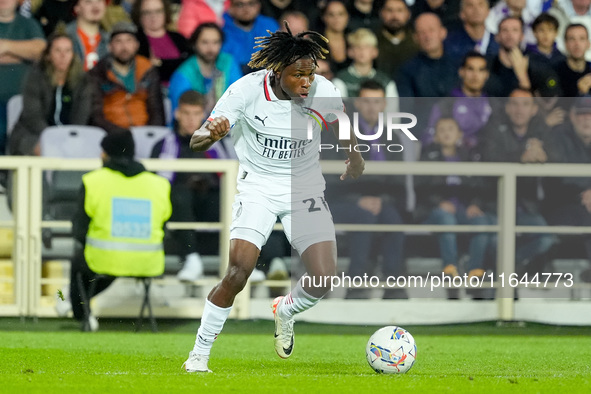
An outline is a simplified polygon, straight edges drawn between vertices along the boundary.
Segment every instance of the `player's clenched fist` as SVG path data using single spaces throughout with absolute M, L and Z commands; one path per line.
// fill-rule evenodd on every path
M 222 116 L 213 119 L 205 128 L 210 131 L 210 136 L 212 140 L 217 141 L 226 136 L 230 130 L 230 124 L 227 118 Z

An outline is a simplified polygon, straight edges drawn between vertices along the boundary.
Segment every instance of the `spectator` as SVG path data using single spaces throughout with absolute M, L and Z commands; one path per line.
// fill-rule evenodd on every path
M 565 31 L 565 35 L 566 59 L 555 65 L 555 69 L 560 81 L 564 97 L 573 97 L 590 94 L 591 86 L 591 63 L 585 60 L 585 54 L 590 47 L 590 43 L 587 28 L 581 24 L 571 24 Z
M 224 23 L 223 14 L 229 7 L 230 0 L 182 0 L 181 3 L 182 3 L 177 23 L 179 32 L 188 39 L 189 39 L 196 28 L 204 23 L 215 23 L 221 27 Z
M 401 68 L 396 81 L 400 97 L 445 97 L 455 87 L 458 79 L 457 70 L 452 59 L 445 53 L 443 43 L 446 37 L 447 32 L 441 23 L 437 15 L 430 13 L 420 14 L 415 23 L 415 38 L 421 50 L 416 56 L 405 63 Z
M 177 173 L 169 172 L 157 172 L 171 182 L 172 222 L 196 222 L 200 221 L 211 222 L 219 221 L 219 184 L 217 176 L 211 173 L 204 174 L 181 172 Z M 225 158 L 226 154 L 220 144 L 216 144 L 208 152 L 193 152 L 189 146 L 190 139 L 196 129 L 200 128 L 204 118 L 204 97 L 196 91 L 190 90 L 185 92 L 180 96 L 178 108 L 174 112 L 175 121 L 174 132 L 160 141 L 154 146 L 151 157 L 163 159 L 200 159 L 221 157 Z M 178 246 L 180 256 L 183 260 L 183 267 L 178 274 L 178 279 L 186 281 L 193 281 L 201 278 L 203 274 L 203 263 L 199 253 L 207 253 L 211 248 L 208 243 L 216 246 L 220 244 L 203 232 L 198 238 L 196 232 L 192 230 L 178 230 L 171 233 Z M 217 253 L 214 247 L 213 255 Z
M 170 187 L 166 179 L 145 170 L 141 164 L 133 160 L 134 150 L 134 140 L 129 131 L 106 135 L 101 144 L 103 151 L 103 168 L 95 170 L 84 175 L 77 209 L 72 221 L 73 238 L 78 242 L 72 263 L 70 287 L 70 294 L 74 318 L 84 323 L 84 313 L 78 280 L 80 273 L 85 292 L 89 299 L 107 288 L 117 276 L 158 276 L 164 272 L 164 252 L 162 243 L 164 234 L 164 225 L 171 215 Z M 98 321 L 91 315 L 88 322 L 92 331 L 97 331 Z M 95 294 L 89 294 L 90 282 L 97 280 Z M 110 278 L 97 278 L 97 275 L 110 275 Z
M 497 162 L 528 163 L 542 163 L 547 162 L 548 130 L 543 120 L 537 117 L 538 108 L 530 91 L 516 89 L 510 95 L 505 104 L 505 117 L 492 117 L 488 124 L 483 131 L 482 150 L 482 161 Z M 517 225 L 531 225 L 544 226 L 548 224 L 540 212 L 543 191 L 540 178 L 522 177 L 517 180 L 517 211 L 516 221 Z M 555 242 L 555 237 L 547 234 L 525 234 L 519 237 L 520 244 L 517 248 L 516 255 L 516 264 L 523 266 L 529 261 L 543 259 L 545 254 Z
M 130 22 L 132 21 L 130 16 L 133 4 L 136 0 L 110 0 L 107 4 L 104 17 L 102 18 L 101 23 L 102 27 L 108 32 L 112 31 L 112 28 L 119 22 Z
M 307 16 L 303 13 L 299 11 L 291 10 L 283 13 L 278 19 L 280 22 L 282 31 L 286 31 L 284 26 L 283 21 L 286 21 L 291 31 L 294 35 L 309 30 L 309 20 Z
M 340 90 L 342 97 L 357 97 L 361 84 L 364 80 L 371 79 L 375 80 L 385 87 L 385 91 L 386 97 L 391 98 L 398 97 L 398 93 L 395 84 L 387 75 L 375 70 L 373 63 L 378 54 L 377 43 L 377 39 L 375 35 L 371 30 L 364 28 L 360 28 L 347 36 L 348 48 L 348 52 L 349 56 L 352 60 L 352 64 L 346 69 L 339 72 L 333 82 L 338 89 Z
M 348 27 L 351 31 L 355 31 L 360 28 L 374 29 L 379 23 L 379 13 L 376 1 L 372 0 L 353 0 L 348 8 L 348 10 L 350 17 Z
M 575 226 L 591 226 L 591 178 L 572 177 L 558 178 L 547 178 L 548 186 L 545 204 L 548 214 L 550 225 Z M 565 123 L 560 129 L 552 133 L 551 143 L 548 147 L 549 161 L 563 163 L 578 163 L 591 164 L 591 97 L 582 97 L 576 99 L 570 113 L 570 122 Z M 591 261 L 591 237 L 588 233 L 583 236 L 587 259 Z M 584 281 L 591 282 L 591 268 L 580 274 Z
M 494 38 L 494 34 L 486 28 L 485 21 L 489 13 L 489 7 L 488 0 L 462 0 L 460 3 L 460 17 L 462 24 L 455 29 L 449 32 L 444 43 L 446 52 L 453 58 L 457 59 L 461 59 L 470 51 L 476 51 L 486 56 L 491 57 L 496 55 L 499 47 Z
M 516 17 L 508 17 L 500 22 L 498 33 L 496 38 L 500 46 L 499 53 L 492 61 L 491 74 L 485 89 L 492 97 L 506 97 L 516 88 L 533 91 L 540 96 L 546 97 L 561 96 L 561 91 L 558 78 L 553 70 L 549 65 L 523 55 L 520 47 L 523 37 L 523 21 Z
M 230 6 L 228 10 L 224 15 L 224 24 L 223 31 L 225 36 L 225 40 L 222 49 L 223 52 L 231 54 L 239 65 L 243 74 L 246 74 L 253 70 L 247 65 L 250 60 L 251 56 L 255 51 L 255 38 L 265 36 L 268 30 L 272 32 L 279 30 L 279 25 L 274 19 L 260 14 L 261 5 L 259 0 L 230 0 Z
M 169 0 L 135 0 L 132 10 L 131 15 L 133 21 L 139 29 L 138 38 L 140 44 L 138 54 L 150 59 L 152 65 L 158 69 L 160 80 L 166 87 L 173 73 L 178 67 L 189 55 L 189 47 L 185 39 L 181 34 L 167 30 L 167 26 L 171 23 L 172 13 Z
M 53 33 L 59 22 L 65 23 L 69 23 L 75 19 L 73 12 L 74 5 L 78 0 L 43 0 L 32 16 L 38 20 L 42 27 L 45 35 L 47 37 Z
M 345 3 L 341 0 L 329 0 L 326 5 L 321 14 L 321 18 L 324 25 L 322 33 L 328 40 L 328 48 L 329 52 L 327 58 L 330 62 L 332 71 L 336 74 L 339 71 L 347 68 L 350 64 L 350 60 L 347 55 L 347 43 L 346 36 L 349 19 L 349 15 Z
M 330 64 L 327 60 L 323 59 L 317 59 L 316 62 L 317 62 L 317 66 L 315 70 L 315 75 L 320 75 L 331 81 L 334 79 L 334 74 L 330 68 Z
M 480 178 L 467 176 L 448 175 L 443 176 L 416 177 L 415 182 L 418 199 L 418 212 L 424 211 L 427 216 L 424 223 L 443 225 L 467 224 L 472 225 L 491 225 L 496 224 L 496 217 L 492 214 L 487 212 L 483 203 L 484 197 L 491 195 Z M 434 141 L 422 151 L 421 161 L 454 162 L 462 162 L 471 161 L 470 151 L 462 144 L 463 136 L 458 124 L 453 118 L 443 117 L 436 122 Z M 467 265 L 468 276 L 483 276 L 485 272 L 483 268 L 485 257 L 487 250 L 493 243 L 493 233 L 478 233 L 470 236 L 469 249 L 469 259 Z M 459 260 L 456 233 L 439 233 L 437 237 L 444 267 L 443 271 L 445 275 L 459 276 L 458 265 Z
M 101 27 L 101 21 L 105 14 L 106 5 L 105 0 L 78 0 L 74 8 L 76 15 L 76 20 L 67 25 L 67 32 L 74 41 L 75 45 L 75 53 L 81 61 L 85 71 L 92 69 L 98 62 L 102 58 L 108 54 L 108 35 Z
M 276 20 L 281 27 L 285 19 L 281 16 L 286 13 L 299 12 L 303 14 L 308 21 L 316 21 L 319 16 L 319 12 L 318 7 L 315 7 L 316 3 L 312 5 L 304 0 L 261 0 L 261 14 L 272 18 Z M 291 31 L 295 33 L 293 27 Z M 291 22 L 289 26 L 292 26 Z M 307 31 L 307 29 L 301 31 Z
M 34 19 L 27 19 L 16 12 L 18 0 L 5 0 L 0 3 L 0 120 L 0 155 L 4 155 L 6 151 L 7 117 L 7 103 L 11 97 L 20 93 L 21 85 L 31 63 L 39 58 L 46 45 L 42 29 Z
M 535 44 L 535 39 L 531 25 L 540 12 L 535 6 L 528 7 L 527 0 L 501 0 L 491 9 L 485 23 L 488 30 L 494 34 L 499 32 L 501 22 L 509 17 L 518 18 L 523 21 L 523 27 L 522 31 L 524 35 L 523 39 L 525 44 Z
M 474 149 L 478 143 L 479 132 L 483 126 L 487 124 L 492 112 L 492 108 L 489 99 L 483 89 L 489 75 L 486 59 L 482 54 L 472 51 L 465 56 L 459 71 L 461 86 L 452 90 L 450 94 L 451 98 L 445 98 L 434 106 L 429 121 L 429 130 L 426 134 L 424 142 L 428 144 L 434 140 L 435 134 L 435 125 L 441 117 L 450 117 L 454 119 L 463 135 L 462 145 L 468 149 Z
M 460 2 L 456 0 L 416 0 L 411 8 L 414 21 L 420 15 L 424 13 L 433 13 L 437 15 L 446 29 L 451 30 L 459 27 Z
M 340 182 L 337 175 L 330 177 L 326 177 L 331 186 L 327 188 L 326 197 L 331 205 L 331 211 L 337 223 L 377 224 L 402 224 L 398 206 L 405 204 L 405 180 L 404 176 L 374 175 L 367 175 L 354 182 Z M 385 277 L 390 275 L 399 276 L 405 272 L 403 253 L 404 234 L 397 232 L 374 233 L 368 232 L 350 232 L 348 244 L 353 245 L 349 249 L 350 262 L 347 275 L 352 276 L 371 275 L 372 243 L 379 239 L 379 248 L 378 253 L 383 259 L 382 273 Z M 385 125 L 378 120 L 387 106 L 384 87 L 374 80 L 368 80 L 362 83 L 358 97 L 354 101 L 355 110 L 359 112 L 359 131 L 366 135 L 374 135 L 380 131 L 379 127 Z M 402 160 L 402 153 L 393 149 L 373 149 L 362 154 L 365 159 L 375 161 Z M 386 132 L 383 137 L 373 142 L 382 146 L 390 146 L 401 145 L 398 136 L 394 132 L 392 140 L 386 141 Z M 405 289 L 390 289 L 384 293 L 383 298 L 407 298 Z M 323 150 L 324 159 L 340 159 L 343 154 L 335 150 Z M 346 298 L 365 298 L 364 291 L 350 289 Z M 338 145 L 335 140 L 332 145 Z
M 156 125 L 164 125 L 164 112 L 162 94 L 157 70 L 151 66 L 150 60 L 137 54 L 139 45 L 136 26 L 128 22 L 120 22 L 114 26 L 110 37 L 109 50 L 110 54 L 99 62 L 90 72 L 93 88 L 92 123 L 110 133 L 126 130 L 133 126 Z
M 565 56 L 557 49 L 555 41 L 556 39 L 559 25 L 557 19 L 551 15 L 546 13 L 543 13 L 536 18 L 533 23 L 532 26 L 533 33 L 536 39 L 536 44 L 528 44 L 524 53 L 543 62 L 547 62 L 553 66 L 558 63 L 564 60 Z
M 378 42 L 378 56 L 376 60 L 376 69 L 384 73 L 392 78 L 398 73 L 400 66 L 408 60 L 415 56 L 418 51 L 418 47 L 413 39 L 409 23 L 411 15 L 410 11 L 404 0 L 385 0 L 384 4 L 380 11 L 381 28 L 377 34 Z
M 66 33 L 54 32 L 48 40 L 48 44 L 42 55 L 40 62 L 30 69 L 24 83 L 23 92 L 23 107 L 27 109 L 21 115 L 13 130 L 9 141 L 11 154 L 18 155 L 40 155 L 39 138 L 44 129 L 49 126 L 68 124 L 87 125 L 90 119 L 91 97 L 91 89 L 80 63 L 74 54 L 72 39 Z
M 585 26 L 589 32 L 591 29 L 591 1 L 587 0 L 557 0 L 552 3 L 552 8 L 547 12 L 558 19 L 559 23 L 559 29 L 557 39 L 557 48 L 563 52 L 566 52 L 564 39 L 565 35 L 565 31 L 568 26 L 572 24 L 581 24 Z M 587 61 L 591 61 L 591 50 L 588 50 L 585 57 Z
M 194 90 L 206 96 L 205 109 L 205 115 L 209 114 L 213 106 L 231 84 L 241 77 L 240 69 L 231 54 L 220 52 L 224 38 L 222 30 L 215 23 L 204 23 L 197 28 L 189 41 L 196 54 L 187 59 L 175 72 L 171 78 L 169 89 L 169 96 L 171 100 L 173 111 L 176 109 L 180 95 L 187 90 Z

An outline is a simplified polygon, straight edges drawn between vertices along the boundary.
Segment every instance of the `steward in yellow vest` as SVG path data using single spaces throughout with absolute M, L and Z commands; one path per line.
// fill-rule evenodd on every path
M 148 277 L 161 275 L 164 271 L 164 252 L 163 248 L 164 226 L 171 214 L 170 184 L 166 179 L 145 170 L 142 164 L 133 160 L 134 150 L 133 137 L 129 131 L 108 134 L 101 143 L 103 150 L 103 167 L 85 174 L 77 211 L 73 220 L 73 237 L 84 246 L 83 251 L 72 265 L 71 286 L 70 293 L 74 316 L 80 320 L 84 317 L 79 295 L 77 273 L 83 272 L 83 284 L 88 289 L 91 281 L 96 280 L 96 274 L 115 276 L 143 276 Z M 97 293 L 105 289 L 115 278 L 108 278 L 96 287 Z M 97 294 L 89 294 L 90 298 Z

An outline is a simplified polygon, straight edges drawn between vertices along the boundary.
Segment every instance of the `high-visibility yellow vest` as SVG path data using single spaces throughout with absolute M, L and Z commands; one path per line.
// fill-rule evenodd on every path
M 158 276 L 164 272 L 163 225 L 169 218 L 172 211 L 170 199 L 170 183 L 164 178 L 149 172 L 144 172 L 128 178 L 121 173 L 107 168 L 101 168 L 83 175 L 83 182 L 85 186 L 85 211 L 91 219 L 87 235 L 84 253 L 89 268 L 96 273 L 117 276 Z

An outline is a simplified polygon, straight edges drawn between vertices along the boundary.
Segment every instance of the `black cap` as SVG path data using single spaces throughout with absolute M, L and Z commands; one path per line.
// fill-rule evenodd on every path
M 117 22 L 112 28 L 110 36 L 110 40 L 111 42 L 116 35 L 125 33 L 130 34 L 137 38 L 138 29 L 137 29 L 136 25 L 130 22 L 123 21 L 121 22 Z
M 583 97 L 578 97 L 575 101 L 573 105 L 573 108 L 576 113 L 591 113 L 591 96 L 581 96 Z
M 101 143 L 101 147 L 108 156 L 113 157 L 126 157 L 133 158 L 135 151 L 135 146 L 132 133 L 128 130 L 121 132 L 115 132 L 111 133 L 104 137 Z

